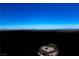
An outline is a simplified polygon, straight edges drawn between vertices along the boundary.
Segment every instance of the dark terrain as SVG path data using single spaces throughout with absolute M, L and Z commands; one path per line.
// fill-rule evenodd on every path
M 60 30 L 62 31 L 54 30 L 56 31 L 52 30 L 48 31 L 50 30 L 45 31 L 43 30 L 44 31 L 40 30 L 42 31 L 38 30 L 34 31 L 36 30 L 8 30 L 10 31 L 6 30 L 8 31 L 0 31 L 0 43 L 1 41 L 0 50 L 0 55 L 5 56 L 5 55 L 10 56 L 38 56 L 37 53 L 37 52 L 40 47 L 40 46 L 44 45 L 48 43 L 54 43 L 58 46 L 59 52 L 58 56 L 79 56 L 79 31 L 78 30 L 74 31 L 70 31 L 62 30 L 64 31 Z

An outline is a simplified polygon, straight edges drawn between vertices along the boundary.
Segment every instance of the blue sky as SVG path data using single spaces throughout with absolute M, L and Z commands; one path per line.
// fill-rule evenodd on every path
M 19 3 L 13 4 L 15 3 L 8 3 L 10 4 L 6 3 L 7 4 L 3 3 L 5 4 L 0 4 L 0 29 L 59 29 L 64 28 L 62 29 L 67 28 L 79 28 L 79 4 L 71 3 L 73 4 L 65 3 L 34 3 L 36 4 L 32 3 Z

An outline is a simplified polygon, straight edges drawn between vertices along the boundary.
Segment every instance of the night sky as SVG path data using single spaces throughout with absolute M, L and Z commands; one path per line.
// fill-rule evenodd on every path
M 8 3 L 10 4 L 6 3 L 7 4 L 3 3 L 5 4 L 0 4 L 0 29 L 79 29 L 79 4 L 75 4 L 71 3 L 73 4 L 62 3 L 61 5 L 61 3 L 57 4 L 59 3 L 15 3 L 17 4 L 13 3 Z

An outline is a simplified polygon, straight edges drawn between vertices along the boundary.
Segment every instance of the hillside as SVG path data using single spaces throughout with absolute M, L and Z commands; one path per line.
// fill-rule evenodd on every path
M 6 53 L 6 55 L 17 56 L 15 55 L 22 56 L 36 56 L 37 54 L 37 50 L 41 47 L 39 46 L 45 45 L 49 43 L 53 43 L 57 45 L 59 50 L 59 56 L 74 56 L 72 55 L 77 56 L 79 56 L 79 30 L 72 31 L 68 30 L 70 31 L 62 30 L 8 30 L 10 31 L 6 30 L 8 31 L 0 31 L 1 46 L 0 52 L 2 53 Z

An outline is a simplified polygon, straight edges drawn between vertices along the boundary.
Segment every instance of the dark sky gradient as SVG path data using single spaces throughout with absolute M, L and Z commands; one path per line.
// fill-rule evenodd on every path
M 0 4 L 0 29 L 12 29 L 10 28 L 14 29 L 18 28 L 16 29 L 28 29 L 26 28 L 35 29 L 35 28 L 42 29 L 51 29 L 49 28 L 53 29 L 57 28 L 58 30 L 61 26 L 63 29 L 66 25 L 66 29 L 68 25 L 69 27 L 67 28 L 71 27 L 69 28 L 73 28 L 73 26 L 76 26 L 76 28 L 79 28 L 78 25 L 79 27 L 79 4 L 68 4 L 64 3 L 66 4 L 62 3 L 64 4 L 58 3 L 60 4 L 52 3 L 50 4 L 46 3 L 48 4 L 43 3 L 45 4 L 39 3 L 36 4 L 32 3 L 33 4 L 29 3 L 22 3 L 24 4 L 20 3 L 22 4 L 18 3 L 20 4 L 16 3 L 18 4 L 11 3 L 13 4 L 8 3 L 10 4 Z

